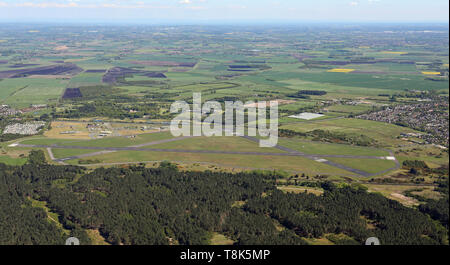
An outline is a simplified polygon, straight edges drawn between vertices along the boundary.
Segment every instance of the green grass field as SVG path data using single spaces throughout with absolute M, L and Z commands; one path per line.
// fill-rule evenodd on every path
M 353 146 L 341 144 L 337 144 L 318 142 L 307 141 L 291 138 L 279 138 L 279 145 L 286 147 L 308 154 L 331 155 L 345 155 L 368 156 L 387 156 L 390 154 L 386 151 L 374 148 Z
M 28 139 L 24 140 L 19 140 L 21 144 L 30 145 L 60 145 L 73 143 L 77 143 L 80 141 L 78 140 L 62 139 L 42 138 L 39 137 L 39 138 Z
M 6 164 L 9 165 L 15 165 L 13 166 L 20 165 L 18 166 L 23 165 L 27 162 L 27 158 L 14 158 L 7 156 L 0 155 L 0 163 Z
M 217 233 L 213 233 L 211 238 L 210 241 L 210 245 L 233 245 L 234 241 L 226 237 L 225 235 Z
M 372 109 L 373 108 L 369 105 L 354 105 L 356 106 L 350 105 L 334 105 L 332 106 L 327 108 L 329 111 L 334 112 L 349 114 L 360 114 L 368 111 Z
M 260 156 L 240 155 L 218 154 L 179 153 L 163 152 L 150 152 L 128 151 L 122 151 L 113 153 L 90 157 L 91 160 L 99 160 L 103 163 L 115 163 L 138 162 L 161 161 L 186 162 L 190 163 L 203 162 L 215 164 L 221 167 L 255 169 L 280 170 L 305 173 L 313 175 L 322 174 L 352 176 L 353 174 L 344 170 L 339 169 L 301 157 Z M 74 164 L 78 164 L 78 160 L 71 160 L 67 163 Z
M 361 135 L 365 135 L 378 141 L 380 145 L 385 146 L 403 145 L 409 143 L 397 138 L 402 133 L 417 132 L 412 129 L 391 124 L 373 121 L 349 118 L 343 118 L 345 119 L 324 120 L 316 121 L 300 122 L 281 125 L 281 129 L 287 129 L 302 132 L 309 132 L 317 129 Z
M 18 78 L 14 79 L 8 79 L 0 81 L 0 103 L 18 107 L 27 107 L 31 104 L 47 104 L 53 102 L 57 102 L 60 98 L 65 89 L 65 88 L 69 81 L 67 80 L 41 78 Z
M 52 150 L 54 157 L 58 159 L 81 155 L 86 154 L 94 153 L 96 151 L 91 150 L 77 149 L 63 149 L 53 148 Z
M 195 150 L 227 151 L 248 152 L 283 153 L 284 151 L 273 148 L 261 148 L 258 143 L 239 137 L 196 137 L 179 141 L 161 144 L 143 148 L 170 149 Z
M 448 81 L 444 82 L 439 82 L 427 81 L 420 75 L 407 75 L 397 74 L 375 75 L 371 74 L 333 73 L 324 72 L 318 73 L 313 73 L 304 72 L 298 76 L 302 80 L 314 82 L 329 83 L 335 85 L 364 88 L 373 89 L 371 88 L 380 89 L 389 89 L 394 90 L 406 87 L 410 89 L 417 89 L 442 90 L 446 89 L 449 85 Z
M 395 167 L 395 162 L 393 161 L 377 159 L 362 159 L 336 158 L 327 158 L 327 160 L 334 162 L 360 170 L 373 174 Z
M 84 86 L 97 85 L 101 85 L 102 83 L 102 79 L 103 73 L 82 73 L 70 79 L 69 87 L 77 87 Z
M 150 142 L 168 139 L 172 139 L 173 137 L 170 132 L 164 132 L 160 133 L 154 133 L 137 135 L 136 138 L 116 137 L 108 137 L 100 139 L 90 140 L 81 140 L 59 139 L 44 138 L 25 140 L 21 142 L 22 144 L 35 145 L 51 145 L 74 146 L 81 146 L 104 147 L 126 147 L 148 143 Z

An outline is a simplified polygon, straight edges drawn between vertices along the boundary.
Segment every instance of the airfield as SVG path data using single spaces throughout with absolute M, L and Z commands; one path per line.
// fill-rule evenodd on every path
M 416 154 L 400 152 L 397 150 L 412 149 L 418 146 L 409 139 L 400 138 L 401 133 L 418 133 L 411 129 L 384 123 L 350 118 L 326 116 L 310 120 L 301 120 L 294 118 L 281 122 L 280 128 L 304 132 L 319 129 L 357 134 L 363 133 L 383 144 L 379 146 L 359 146 L 328 142 L 319 142 L 308 139 L 280 137 L 277 146 L 272 148 L 259 148 L 259 138 L 245 136 L 241 137 L 174 137 L 168 130 L 167 122 L 149 124 L 111 121 L 96 119 L 85 119 L 77 121 L 53 121 L 51 127 L 43 132 L 41 136 L 33 136 L 2 144 L 2 149 L 9 153 L 26 153 L 30 150 L 39 149 L 45 151 L 49 163 L 76 165 L 92 168 L 144 164 L 153 167 L 164 161 L 170 161 L 179 165 L 180 169 L 189 170 L 204 170 L 238 172 L 251 170 L 274 171 L 289 175 L 325 176 L 337 179 L 344 178 L 363 180 L 392 175 L 403 171 L 401 165 L 404 160 L 415 159 Z M 438 158 L 421 156 L 429 165 L 436 166 L 445 164 L 445 157 Z M 22 163 L 22 159 L 9 156 L 9 162 Z M 431 146 L 421 146 L 432 152 L 438 152 L 438 148 Z M 112 130 L 105 134 L 101 134 L 107 129 Z
M 255 160 L 253 164 L 257 165 L 261 162 L 267 164 L 265 168 L 247 167 L 250 169 L 273 170 L 282 170 L 291 171 L 294 173 L 309 173 L 325 175 L 334 174 L 344 174 L 368 177 L 377 175 L 400 168 L 398 161 L 392 155 L 388 156 L 337 155 L 307 154 L 282 146 L 278 146 L 273 150 L 266 150 L 262 148 L 259 152 L 255 151 L 260 148 L 255 144 L 254 152 L 247 151 L 239 151 L 242 145 L 235 143 L 241 141 L 235 139 L 219 140 L 212 138 L 207 141 L 221 142 L 225 142 L 221 151 L 220 147 L 212 149 L 204 150 L 167 148 L 159 148 L 167 145 L 164 144 L 178 142 L 178 147 L 196 147 L 195 141 L 204 143 L 206 139 L 192 139 L 194 142 L 186 143 L 187 138 L 177 138 L 146 143 L 137 146 L 121 147 L 66 145 L 49 144 L 45 145 L 39 144 L 24 144 L 20 143 L 12 144 L 11 147 L 34 148 L 45 148 L 54 162 L 63 163 L 73 163 L 80 159 L 90 158 L 95 161 L 107 161 L 95 164 L 92 166 L 101 166 L 138 163 L 142 163 L 161 162 L 165 160 L 184 162 L 194 162 L 201 163 L 208 160 L 212 163 L 227 160 L 233 156 L 236 160 L 241 158 L 245 161 L 248 156 Z M 375 172 L 367 172 L 336 162 L 331 161 L 334 160 L 344 159 L 348 165 L 351 159 L 359 159 L 359 161 L 365 161 L 373 167 L 376 165 L 380 168 L 391 166 L 393 167 Z M 82 154 L 67 157 L 57 158 L 71 153 L 71 152 L 80 153 Z M 236 151 L 230 150 L 229 145 L 236 145 Z M 227 165 L 223 162 L 219 162 L 223 165 L 232 167 L 239 164 L 231 164 Z M 140 159 L 145 159 L 141 161 L 126 161 L 126 159 Z M 290 162 L 295 165 L 290 166 L 279 166 Z M 244 149 L 251 145 L 247 141 L 244 145 Z M 149 160 L 156 157 L 164 160 Z M 308 167 L 302 166 L 307 163 L 311 163 Z M 199 161 L 191 161 L 197 157 Z M 54 149 L 58 150 L 55 157 Z M 116 160 L 117 156 L 123 157 L 120 159 Z M 254 140 L 245 138 L 249 142 Z M 152 146 L 152 148 L 143 148 L 147 146 Z M 213 158 L 204 160 L 208 156 Z M 61 150 L 69 150 L 71 151 L 65 152 Z M 38 140 L 31 142 L 40 142 Z
M 112 134 L 102 137 L 88 138 L 81 128 L 93 123 L 85 121 L 77 123 L 70 121 L 59 121 L 54 123 L 50 130 L 43 133 L 43 136 L 34 136 L 9 143 L 7 148 L 27 150 L 36 149 L 45 150 L 51 163 L 78 165 L 93 167 L 129 165 L 143 163 L 151 165 L 166 161 L 172 161 L 193 169 L 211 168 L 215 170 L 229 170 L 233 171 L 252 170 L 283 171 L 292 174 L 300 174 L 368 178 L 378 176 L 400 170 L 400 161 L 389 147 L 370 147 L 354 146 L 343 144 L 320 142 L 302 139 L 280 137 L 277 146 L 273 148 L 259 148 L 259 138 L 245 136 L 241 137 L 174 137 L 166 128 L 153 125 L 157 130 L 147 132 L 142 130 L 130 131 L 123 131 L 122 127 L 133 128 L 141 127 L 127 124 L 115 125 L 118 131 L 129 134 L 118 136 Z M 332 119 L 307 120 L 281 124 L 281 128 L 301 128 L 306 131 L 311 127 L 326 127 L 327 129 L 356 131 L 372 127 L 371 136 L 392 146 L 406 144 L 411 144 L 392 136 L 405 131 L 405 128 L 376 122 L 351 119 Z M 61 134 L 61 129 L 69 126 L 82 130 L 79 134 Z M 104 126 L 98 126 L 100 131 Z M 111 122 L 102 122 L 107 125 Z

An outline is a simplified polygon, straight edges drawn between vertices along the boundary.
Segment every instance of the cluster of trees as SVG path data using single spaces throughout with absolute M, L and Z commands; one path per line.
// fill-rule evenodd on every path
M 102 161 L 97 159 L 79 159 L 78 162 L 78 164 L 83 165 L 94 164 L 98 164 L 102 163 Z
M 360 146 L 377 146 L 377 141 L 365 135 L 349 134 L 344 133 L 340 132 L 335 132 L 324 130 L 315 130 L 307 133 L 313 137 L 313 141 L 319 141 L 339 143 L 343 143 Z
M 326 91 L 318 90 L 302 90 L 298 92 L 298 94 L 307 95 L 314 95 L 319 96 L 326 95 L 327 93 Z
M 309 99 L 311 95 L 312 96 L 322 96 L 327 94 L 327 92 L 326 91 L 316 90 L 302 90 L 292 94 L 288 95 L 288 97 L 294 98 L 305 99 Z
M 429 170 L 429 168 L 427 164 L 423 161 L 417 160 L 405 160 L 403 163 L 403 168 L 408 169 L 410 174 L 416 175 L 422 172 L 424 173 Z
M 279 129 L 279 136 L 282 137 L 290 138 L 299 137 L 306 137 L 308 136 L 307 133 L 304 133 L 291 130 L 287 129 Z
M 55 223 L 49 222 L 46 211 L 43 208 L 33 207 L 31 198 L 36 194 L 38 190 L 45 189 L 45 184 L 62 176 L 68 177 L 72 174 L 72 176 L 81 169 L 72 167 L 59 167 L 29 164 L 22 167 L 13 167 L 0 164 L 0 245 L 26 244 L 47 245 L 62 245 L 69 235 L 64 234 L 60 228 Z M 82 234 L 83 230 L 73 230 L 70 234 L 85 239 Z M 89 243 L 88 240 L 83 242 Z M 73 173 L 71 169 L 76 171 Z
M 448 165 L 444 165 L 437 168 L 430 168 L 427 164 L 426 162 L 419 160 L 405 160 L 402 165 L 403 165 L 403 168 L 409 170 L 409 173 L 413 175 L 420 175 L 424 176 L 429 175 L 448 176 Z
M 434 190 L 438 192 L 443 196 L 437 200 L 430 199 L 413 193 L 415 191 L 422 191 L 422 189 L 414 190 L 415 189 L 404 192 L 406 196 L 414 198 L 423 203 L 418 206 L 419 211 L 429 215 L 433 219 L 439 221 L 448 231 L 449 225 L 449 181 L 448 177 L 441 177 L 442 179 L 436 183 L 439 185 Z
M 417 160 L 406 160 L 403 162 L 403 166 L 406 168 L 426 169 L 428 169 L 429 168 L 427 164 L 423 161 Z
M 272 176 L 260 176 L 255 173 L 233 175 L 224 173 L 178 172 L 176 167 L 169 163 L 165 163 L 158 169 L 147 169 L 141 166 L 132 167 L 128 169 L 99 169 L 87 174 L 83 168 L 74 166 L 54 166 L 39 162 L 40 152 L 33 152 L 29 163 L 21 167 L 13 167 L 2 165 L 1 171 L 2 177 L 10 182 L 14 180 L 19 184 L 0 183 L 2 187 L 2 197 L 0 211 L 2 227 L 13 234 L 20 229 L 35 231 L 25 238 L 10 238 L 1 244 L 39 244 L 44 243 L 59 244 L 64 235 L 57 225 L 47 221 L 45 210 L 32 208 L 30 200 L 44 201 L 51 211 L 58 214 L 60 222 L 64 228 L 79 233 L 86 229 L 98 229 L 108 242 L 114 244 L 168 244 L 173 241 L 182 244 L 208 244 L 212 231 L 219 231 L 234 202 L 256 197 L 271 189 L 270 183 Z M 7 217 L 11 199 L 18 202 L 14 210 L 21 212 L 31 209 L 42 213 L 24 223 Z M 47 224 L 48 228 L 22 227 L 32 222 Z M 7 238 L 2 236 L 0 240 Z
M 437 96 L 434 92 L 424 91 L 417 91 L 419 92 L 413 91 L 405 91 L 407 92 L 392 94 L 379 94 L 378 96 L 382 97 L 397 98 L 416 98 L 425 99 L 432 98 L 436 98 Z
M 278 175 L 254 172 L 236 174 L 205 172 L 179 172 L 176 165 L 166 162 L 156 169 L 149 169 L 142 165 L 125 168 L 100 168 L 89 172 L 83 167 L 49 165 L 42 161 L 42 150 L 30 154 L 29 163 L 23 166 L 7 166 L 0 163 L 0 244 L 62 244 L 69 235 L 76 235 L 85 245 L 91 242 L 85 231 L 89 229 L 98 230 L 107 242 L 114 244 L 208 244 L 213 232 L 218 232 L 226 235 L 238 244 L 279 244 L 283 245 L 306 244 L 305 238 L 327 236 L 343 244 L 361 244 L 370 236 L 377 236 L 386 244 L 442 244 L 448 231 L 443 225 L 430 219 L 442 220 L 442 216 L 435 214 L 436 210 L 432 203 L 420 211 L 405 207 L 380 195 L 368 193 L 364 190 L 350 187 L 337 187 L 328 182 L 310 184 L 319 185 L 326 191 L 322 197 L 309 194 L 286 194 L 278 190 L 275 185 Z M 59 215 L 58 220 L 48 220 L 47 210 Z M 36 201 L 44 202 L 46 209 L 36 206 Z M 368 226 L 369 221 L 374 227 Z
M 124 119 L 128 118 L 131 119 L 142 118 L 145 116 L 151 119 L 160 119 L 166 117 L 160 112 L 160 108 L 159 104 L 153 103 L 140 104 L 136 104 L 126 103 L 126 104 L 109 101 L 96 101 L 83 103 L 82 105 L 77 107 L 74 109 L 67 109 L 63 112 L 53 113 L 53 118 L 70 118 L 93 117 L 106 117 L 120 119 Z
M 100 98 L 107 97 L 107 98 L 116 93 L 120 92 L 120 89 L 114 88 L 110 86 L 86 86 L 84 87 L 80 87 L 79 89 L 82 95 L 82 99 L 96 99 Z
M 14 140 L 21 138 L 25 137 L 24 136 L 19 134 L 0 134 L 0 142 L 6 142 Z
M 46 164 L 46 160 L 44 152 L 41 150 L 32 150 L 29 154 L 28 158 L 28 162 L 33 165 L 42 165 Z
M 148 96 L 144 97 L 145 102 L 140 98 L 132 95 L 120 94 L 125 90 L 116 88 L 111 86 L 100 85 L 98 86 L 86 86 L 78 88 L 81 95 L 81 97 L 76 97 L 66 98 L 63 100 L 69 100 L 78 103 L 73 109 L 66 109 L 61 112 L 56 111 L 56 109 L 52 109 L 52 118 L 71 118 L 94 117 L 99 116 L 117 119 L 133 119 L 147 117 L 153 119 L 168 118 L 161 113 L 161 108 L 167 107 L 160 103 L 148 102 L 148 100 L 159 99 L 164 98 L 160 92 L 155 96 Z M 167 99 L 173 99 L 174 95 L 171 95 L 173 98 L 167 97 Z M 100 98 L 103 100 L 98 100 Z
M 61 231 L 54 225 L 48 222 L 46 213 L 43 209 L 32 207 L 30 202 L 26 197 L 31 192 L 23 179 L 17 178 L 13 178 L 8 174 L 6 174 L 4 165 L 0 164 L 0 202 L 1 206 L 0 213 L 0 244 L 58 244 L 62 245 L 64 241 Z
M 319 238 L 329 233 L 336 234 L 344 234 L 360 242 L 372 236 L 378 237 L 383 244 L 398 244 L 403 245 L 426 244 L 442 244 L 446 242 L 448 231 L 441 225 L 431 221 L 429 217 L 414 209 L 405 207 L 396 201 L 392 201 L 378 194 L 372 194 L 363 189 L 357 189 L 347 186 L 339 188 L 330 183 L 326 182 L 321 186 L 325 191 L 324 195 L 320 197 L 310 194 L 286 194 L 280 191 L 274 191 L 271 196 L 250 200 L 245 207 L 248 212 L 267 215 L 277 220 L 288 229 L 303 237 L 310 237 Z

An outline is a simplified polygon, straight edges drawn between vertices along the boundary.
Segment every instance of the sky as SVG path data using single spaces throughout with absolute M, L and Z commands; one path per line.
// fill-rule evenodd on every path
M 183 22 L 272 22 L 276 21 L 305 22 L 380 22 L 384 23 L 393 22 L 449 22 L 449 0 L 443 0 L 0 0 L 0 21 L 27 22 L 31 21 L 52 22 L 132 22 L 136 23 Z

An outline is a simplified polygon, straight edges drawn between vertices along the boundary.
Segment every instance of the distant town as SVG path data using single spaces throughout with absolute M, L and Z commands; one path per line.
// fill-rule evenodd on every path
M 448 98 L 446 97 L 438 101 L 415 104 L 411 104 L 405 105 L 401 104 L 387 107 L 383 110 L 358 116 L 358 118 L 389 123 L 412 128 L 424 132 L 424 134 L 420 134 L 408 135 L 411 136 L 421 138 L 427 143 L 442 145 L 448 147 L 449 143 L 449 114 L 448 110 L 449 106 Z

